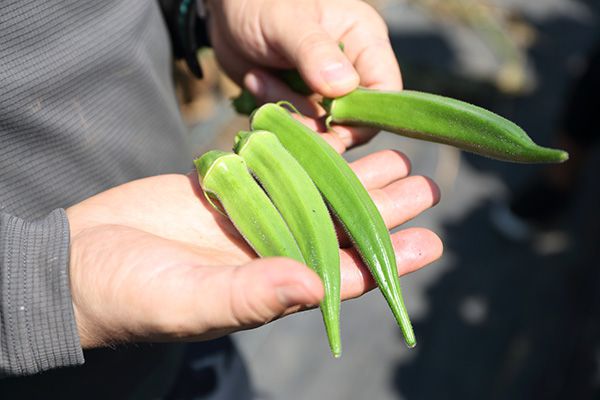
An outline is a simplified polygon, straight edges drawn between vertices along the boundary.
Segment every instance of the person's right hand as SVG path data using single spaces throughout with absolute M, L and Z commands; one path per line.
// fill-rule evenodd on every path
M 188 340 L 202 340 L 261 325 L 281 316 L 317 304 L 323 296 L 322 285 L 317 275 L 306 266 L 286 258 L 270 258 L 258 259 L 227 219 L 213 210 L 201 193 L 195 174 L 155 176 L 125 184 L 92 197 L 67 210 L 71 231 L 70 277 L 73 303 L 82 346 L 86 348 L 102 346 L 120 342 Z M 351 165 L 370 192 L 390 229 L 396 227 L 438 202 L 439 194 L 434 182 L 422 177 L 407 177 L 410 165 L 405 157 L 395 151 L 384 151 L 367 156 Z M 435 234 L 425 229 L 411 228 L 392 234 L 400 274 L 411 272 L 437 259 L 442 253 L 442 244 Z M 348 243 L 342 243 L 341 255 L 342 299 L 357 297 L 374 287 L 372 278 Z
M 314 100 L 295 93 L 277 77 L 276 69 L 296 69 L 311 90 L 319 95 L 332 98 L 344 95 L 360 86 L 371 89 L 397 91 L 402 90 L 402 79 L 399 66 L 388 36 L 388 29 L 383 19 L 374 8 L 364 1 L 356 0 L 206 0 L 209 11 L 208 25 L 212 47 L 222 69 L 237 83 L 244 86 L 253 94 L 260 104 L 267 102 L 289 101 L 304 114 L 313 118 L 324 117 L 324 111 Z M 368 141 L 376 134 L 377 130 L 372 128 L 336 125 L 333 133 L 340 146 L 349 148 Z M 339 44 L 344 44 L 344 51 L 340 50 Z

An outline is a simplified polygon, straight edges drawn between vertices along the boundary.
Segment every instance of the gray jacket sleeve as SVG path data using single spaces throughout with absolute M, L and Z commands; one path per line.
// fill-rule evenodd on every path
M 6 214 L 0 213 L 0 377 L 32 374 L 57 367 L 78 365 L 83 363 L 83 355 L 76 326 L 71 298 L 68 267 L 69 263 L 69 230 L 68 223 L 64 210 L 58 208 L 43 219 L 28 221 Z

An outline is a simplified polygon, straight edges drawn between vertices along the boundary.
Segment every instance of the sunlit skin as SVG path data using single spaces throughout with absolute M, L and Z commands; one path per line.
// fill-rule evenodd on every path
M 265 0 L 210 0 L 208 4 L 210 13 L 209 30 L 213 47 L 223 69 L 238 83 L 243 83 L 261 102 L 289 100 L 304 113 L 314 117 L 323 115 L 323 110 L 315 106 L 315 102 L 292 91 L 268 71 L 274 68 L 297 68 L 305 82 L 319 95 L 330 97 L 342 96 L 360 85 L 367 88 L 386 90 L 402 90 L 400 69 L 389 40 L 387 26 L 377 12 L 366 3 L 356 0 L 301 0 L 297 1 Z M 337 126 L 335 137 L 341 147 L 345 148 L 368 141 L 377 131 L 369 128 L 349 128 Z M 344 52 L 340 50 L 339 43 L 344 43 Z M 315 121 L 307 121 L 313 127 L 317 126 Z
M 134 181 L 101 193 L 69 208 L 67 212 L 71 230 L 70 278 L 75 315 L 82 346 L 88 348 L 123 342 L 152 341 L 203 340 L 258 326 L 285 315 L 318 305 L 323 295 L 323 288 L 317 275 L 306 266 L 285 258 L 257 258 L 225 217 L 214 211 L 201 194 L 195 174 L 157 176 Z M 278 67 L 296 67 L 315 92 L 327 96 L 342 95 L 360 85 L 377 88 L 399 90 L 402 86 L 399 69 L 389 43 L 385 25 L 376 12 L 362 2 L 328 0 L 316 1 L 221 0 L 208 2 L 211 14 L 210 28 L 213 46 L 222 66 L 236 81 L 250 83 L 248 87 L 263 101 L 289 99 L 306 109 L 315 106 L 310 100 L 293 95 L 264 69 Z M 396 151 L 380 151 L 350 164 L 377 204 L 389 228 L 396 227 L 439 202 L 439 192 L 435 183 L 425 177 L 409 176 L 410 164 L 406 156 Z M 428 229 L 410 228 L 392 234 L 400 275 L 416 270 L 441 257 L 442 245 L 438 237 Z M 355 298 L 374 287 L 373 280 L 343 236 L 341 243 L 342 299 Z M 339 151 L 370 139 L 375 131 L 339 128 L 323 136 Z M 302 122 L 320 128 L 320 121 L 304 118 Z M 342 40 L 346 48 L 344 54 L 337 47 Z M 252 87 L 252 79 L 261 83 Z

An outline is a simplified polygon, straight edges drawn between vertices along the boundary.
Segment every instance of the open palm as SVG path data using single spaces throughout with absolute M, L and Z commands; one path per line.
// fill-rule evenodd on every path
M 257 326 L 289 313 L 318 304 L 323 295 L 322 285 L 317 275 L 307 267 L 290 259 L 274 258 L 258 259 L 229 221 L 214 210 L 204 199 L 194 174 L 157 176 L 130 182 L 92 197 L 68 209 L 67 213 L 71 227 L 71 286 L 76 318 L 83 347 L 92 347 L 125 341 L 192 340 L 213 338 L 230 332 Z M 407 177 L 409 165 L 405 157 L 395 151 L 384 151 L 367 156 L 351 165 L 370 192 L 390 229 L 415 216 L 438 201 L 439 195 L 434 183 L 423 177 Z M 412 228 L 395 233 L 392 237 L 397 256 L 399 272 L 403 274 L 421 267 L 441 256 L 442 246 L 436 235 L 425 229 Z M 341 241 L 342 299 L 359 296 L 374 286 L 369 273 L 343 237 Z

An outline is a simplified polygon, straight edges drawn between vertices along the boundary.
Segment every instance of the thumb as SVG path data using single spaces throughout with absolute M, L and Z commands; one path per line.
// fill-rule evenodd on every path
M 277 18 L 276 23 L 280 33 L 274 36 L 278 39 L 275 44 L 283 55 L 295 65 L 306 83 L 316 92 L 328 97 L 334 97 L 344 95 L 358 86 L 360 79 L 352 64 L 339 47 L 339 44 L 316 23 L 290 24 L 290 21 L 295 21 L 296 17 L 290 16 L 290 18 Z
M 216 318 L 222 319 L 216 324 L 226 328 L 246 328 L 264 324 L 282 315 L 291 307 L 308 304 L 312 305 L 318 304 L 324 295 L 323 287 L 320 279 L 317 274 L 306 266 L 296 261 L 285 258 L 266 258 L 254 260 L 247 264 L 233 268 L 224 273 L 224 278 L 229 282 L 223 282 L 229 293 L 223 293 L 219 295 L 229 299 L 228 307 Z

